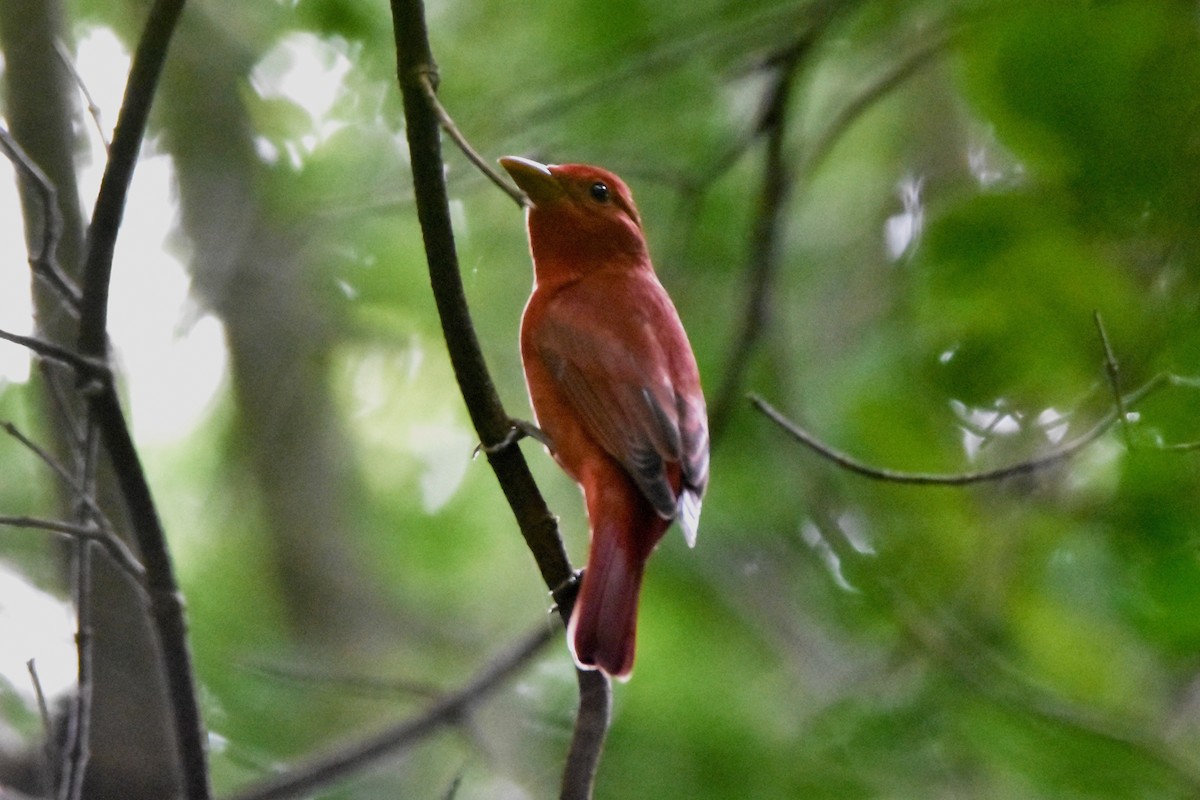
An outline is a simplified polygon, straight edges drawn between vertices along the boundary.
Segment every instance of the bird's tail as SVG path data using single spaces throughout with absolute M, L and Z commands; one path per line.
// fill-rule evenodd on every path
M 616 679 L 627 680 L 633 669 L 639 598 L 646 561 L 673 521 L 661 517 L 624 471 L 613 461 L 609 473 L 601 469 L 584 476 L 583 485 L 591 531 L 588 562 L 568 628 L 568 643 L 577 665 L 585 669 L 599 669 Z
M 638 603 L 646 556 L 636 552 L 630 545 L 628 531 L 609 529 L 593 529 L 587 565 L 568 628 L 568 641 L 577 664 L 584 669 L 599 669 L 617 679 L 628 679 L 633 669 Z

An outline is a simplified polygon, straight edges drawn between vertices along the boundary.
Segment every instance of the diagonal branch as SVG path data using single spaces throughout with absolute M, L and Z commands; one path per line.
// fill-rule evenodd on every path
M 0 525 L 35 530 L 43 530 L 71 537 L 81 541 L 94 541 L 101 545 L 119 568 L 134 580 L 139 587 L 144 577 L 144 569 L 121 539 L 110 531 L 100 528 L 26 516 L 0 515 Z
M 573 601 L 574 576 L 555 519 L 546 505 L 518 447 L 494 447 L 508 436 L 513 423 L 502 405 L 487 370 L 469 312 L 456 253 L 441 156 L 439 124 L 443 122 L 435 101 L 436 73 L 421 0 L 392 0 L 398 75 L 403 100 L 418 217 L 422 231 L 433 292 L 453 368 L 469 414 L 524 537 L 564 620 L 570 617 Z M 607 727 L 611 695 L 607 677 L 581 673 L 578 723 L 572 743 L 562 791 L 562 798 L 589 798 Z
M 797 441 L 828 460 L 849 471 L 864 477 L 887 482 L 914 485 L 960 486 L 995 481 L 1031 473 L 1052 466 L 1073 456 L 1098 439 L 1118 421 L 1121 413 L 1113 409 L 1085 432 L 1066 444 L 1046 454 L 997 469 L 958 473 L 935 473 L 898 471 L 869 465 L 822 442 L 816 437 L 790 420 L 760 396 L 751 393 L 748 398 L 752 405 Z M 1177 383 L 1175 377 L 1165 373 L 1156 376 L 1141 387 L 1122 398 L 1124 408 L 1128 408 L 1163 387 Z
M 782 224 L 791 188 L 791 164 L 784 149 L 788 108 L 799 64 L 816 34 L 810 33 L 782 55 L 775 65 L 776 72 L 773 86 L 763 106 L 755 134 L 766 136 L 761 186 L 750 246 L 747 296 L 742 309 L 742 320 L 720 385 L 716 393 L 711 416 L 711 433 L 714 443 L 720 439 L 732 415 L 751 355 L 768 323 L 769 301 L 780 258 Z
M 728 168 L 755 138 L 766 136 L 762 181 L 754 220 L 747 269 L 747 288 L 739 327 L 733 337 L 734 343 L 712 407 L 711 428 L 714 442 L 720 439 L 737 405 L 746 370 L 770 320 L 772 291 L 779 266 L 783 216 L 793 187 L 793 173 L 803 180 L 811 176 L 852 124 L 872 106 L 940 54 L 954 38 L 954 30 L 940 32 L 904 56 L 841 107 L 818 137 L 805 148 L 794 168 L 784 149 L 788 107 L 793 88 L 794 76 L 804 56 L 832 19 L 836 9 L 830 7 L 812 29 L 790 46 L 775 54 L 765 65 L 775 70 L 775 80 L 760 112 L 756 126 L 747 141 L 740 142 L 717 163 L 713 177 Z
M 87 393 L 89 418 L 99 431 L 125 503 L 145 571 L 151 619 L 161 650 L 162 664 L 174 718 L 174 731 L 187 800 L 207 800 L 210 796 L 205 736 L 187 638 L 183 605 L 160 518 L 114 385 L 111 381 Z M 78 351 L 84 358 L 107 359 L 107 307 L 115 244 L 156 89 L 172 37 L 184 6 L 184 0 L 155 0 L 134 55 L 107 162 L 89 228 L 83 274 Z
M 398 76 L 403 98 L 417 212 L 422 231 L 433 292 L 452 366 L 469 414 L 485 450 L 505 439 L 512 427 L 487 370 L 468 307 L 457 258 L 441 154 L 439 118 L 424 89 L 435 84 L 436 67 L 430 49 L 421 0 L 391 0 L 398 58 Z M 518 447 L 507 447 L 488 452 L 488 458 L 546 583 L 551 590 L 568 582 L 573 575 L 554 517 L 546 505 Z M 565 619 L 570 613 L 570 603 L 559 607 Z
M 104 130 L 101 118 L 102 111 L 90 91 L 65 44 L 59 39 L 54 42 L 54 48 L 61 61 L 71 75 L 80 91 L 83 95 L 87 105 L 87 110 L 99 137 L 105 148 L 106 152 L 110 151 L 111 144 Z
M 44 464 L 71 490 L 72 494 L 105 533 L 115 537 L 115 527 L 96 501 L 92 493 L 76 480 L 51 454 L 34 442 L 9 421 L 0 420 L 0 428 L 30 451 Z M 117 539 L 120 546 L 125 547 L 124 543 Z M 142 572 L 139 564 L 138 575 Z
M 536 630 L 521 639 L 507 651 L 486 666 L 460 690 L 434 703 L 424 712 L 365 739 L 320 757 L 306 765 L 238 793 L 228 800 L 278 800 L 311 794 L 386 757 L 395 756 L 436 731 L 462 720 L 477 703 L 492 693 L 523 668 L 551 640 L 555 632 L 552 625 L 540 624 Z
M 576 669 L 580 692 L 580 703 L 561 785 L 560 800 L 591 800 L 594 781 L 610 721 L 612 700 L 611 682 L 605 674 L 597 670 Z
M 111 381 L 112 377 L 111 370 L 107 363 L 101 359 L 83 356 L 71 350 L 41 338 L 14 333 L 0 329 L 0 339 L 9 341 L 24 347 L 41 357 L 52 360 L 73 368 L 77 373 L 79 378 L 94 377 L 103 382 Z
M 521 207 L 528 205 L 529 201 L 522 191 L 505 178 L 484 158 L 470 144 L 437 97 L 433 77 L 429 72 L 421 74 L 421 88 L 426 100 L 437 115 L 441 128 L 455 143 L 468 160 L 499 188 L 507 194 Z
M 63 223 L 57 200 L 57 191 L 53 183 L 21 147 L 7 130 L 0 126 L 0 149 L 15 167 L 24 180 L 34 187 L 42 209 L 42 226 L 41 237 L 34 252 L 30 254 L 30 262 L 35 275 L 46 281 L 64 300 L 72 311 L 78 307 L 80 300 L 80 290 L 58 264 L 56 256 Z

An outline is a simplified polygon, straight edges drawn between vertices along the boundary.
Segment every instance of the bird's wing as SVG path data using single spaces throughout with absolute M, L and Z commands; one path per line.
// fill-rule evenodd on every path
M 590 435 L 626 469 L 660 516 L 668 519 L 679 517 L 689 542 L 694 542 L 701 498 L 708 477 L 708 439 L 706 414 L 695 362 L 678 316 L 660 285 L 652 277 L 636 291 L 614 292 L 612 286 L 591 285 L 587 279 L 562 292 L 545 310 L 532 341 L 557 388 L 578 413 Z M 667 467 L 678 464 L 678 487 L 672 485 Z M 638 303 L 614 302 L 613 297 L 638 297 Z

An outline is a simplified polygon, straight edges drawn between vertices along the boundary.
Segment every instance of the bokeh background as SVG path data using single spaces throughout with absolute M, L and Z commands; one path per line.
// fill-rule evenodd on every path
M 1200 438 L 1200 7 L 1188 1 L 886 0 L 606 2 L 439 0 L 427 8 L 443 103 L 481 153 L 603 164 L 633 186 L 661 279 L 673 296 L 696 349 L 714 421 L 712 478 L 696 550 L 669 535 L 648 569 L 634 680 L 619 686 L 598 798 L 1179 798 L 1200 796 L 1200 453 L 1185 446 Z M 545 590 L 471 430 L 441 341 L 412 200 L 387 3 L 363 0 L 190 3 L 170 56 L 117 256 L 111 328 L 142 450 L 185 591 L 218 792 L 225 795 L 321 750 L 417 712 L 530 630 L 551 623 Z M 2 2 L 3 122 L 58 184 L 65 222 L 59 261 L 73 270 L 112 122 L 146 2 Z M 560 638 L 508 686 L 451 729 L 319 797 L 538 798 L 554 795 L 576 703 L 575 674 Z M 63 552 L 42 533 L 0 530 L 0 783 L 17 785 L 43 734 L 24 664 L 31 657 L 54 692 L 69 690 L 73 665 Z M 149 648 L 135 595 L 101 557 L 94 777 L 139 798 L 170 772 Z M 466 290 L 489 365 L 510 413 L 528 416 L 515 336 L 531 275 L 520 210 L 448 146 L 447 171 Z M 1118 361 L 1117 388 L 1129 393 L 1168 373 L 1127 419 L 1052 468 L 961 488 L 872 482 L 802 448 L 744 400 L 755 391 L 822 440 L 878 468 L 956 474 L 1020 463 L 1070 444 L 1111 413 L 1115 401 L 1095 313 Z M 0 328 L 30 331 L 31 304 L 15 177 L 0 163 Z M 59 425 L 41 373 L 18 347 L 0 342 L 0 416 L 45 443 Z M 14 439 L 0 440 L 0 514 L 64 515 L 52 476 Z M 579 565 L 587 530 L 577 490 L 534 444 L 522 444 Z M 36 301 L 44 335 L 73 341 L 63 310 L 45 296 Z M 60 42 L 100 110 L 95 124 L 54 41 Z

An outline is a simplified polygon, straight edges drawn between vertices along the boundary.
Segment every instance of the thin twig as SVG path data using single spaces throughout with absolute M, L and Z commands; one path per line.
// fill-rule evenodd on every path
M 710 424 L 712 441 L 719 441 L 732 415 L 751 355 L 769 321 L 771 289 L 780 259 L 780 236 L 791 184 L 791 163 L 785 152 L 788 109 L 798 66 L 821 30 L 817 28 L 807 34 L 775 63 L 775 83 L 764 104 L 756 128 L 756 136 L 766 135 L 761 187 L 751 234 L 747 274 L 748 290 L 742 309 L 742 320 L 713 403 Z
M 72 312 L 77 312 L 81 297 L 80 290 L 61 268 L 56 259 L 57 246 L 61 235 L 62 220 L 57 201 L 57 190 L 48 177 L 24 151 L 8 131 L 0 125 L 0 149 L 21 174 L 34 188 L 42 208 L 42 236 L 30 256 L 30 261 L 34 274 L 46 282 L 65 301 Z
M 894 63 L 885 72 L 878 76 L 839 110 L 822 130 L 821 134 L 807 149 L 803 156 L 801 173 L 809 177 L 829 154 L 845 132 L 862 114 L 904 82 L 946 49 L 960 32 L 957 28 L 941 31 Z
M 455 776 L 445 792 L 442 796 L 442 800 L 455 800 L 464 778 L 464 770 L 460 770 Z
M 751 394 L 748 398 L 755 407 L 795 439 L 827 459 L 847 470 L 868 478 L 895 483 L 918 485 L 960 486 L 999 480 L 1030 473 L 1046 468 L 1069 458 L 1102 436 L 1117 421 L 1117 411 L 1109 412 L 1087 431 L 1067 444 L 1045 455 L 996 469 L 961 473 L 933 473 L 897 471 L 868 465 L 824 443 L 788 419 L 759 395 Z M 1133 405 L 1146 396 L 1171 382 L 1171 375 L 1160 374 L 1124 398 L 1126 406 Z
M 30 439 L 11 422 L 0 420 L 0 428 L 31 452 L 57 475 L 78 500 L 84 504 L 88 511 L 91 519 L 95 520 L 104 534 L 115 537 L 115 529 L 111 522 L 95 500 L 92 492 L 87 491 L 45 450 Z
M 56 738 L 53 731 L 53 724 L 50 714 L 46 696 L 36 666 L 36 660 L 32 658 L 27 660 L 26 665 L 34 691 L 37 706 L 42 725 L 46 763 L 45 770 L 47 778 L 46 785 L 52 785 L 53 766 L 58 760 L 56 749 Z
M 114 385 L 110 382 L 88 396 L 89 418 L 100 432 L 130 518 L 130 523 L 145 569 L 151 621 L 156 634 L 173 717 L 175 739 L 186 800 L 206 800 L 211 796 L 204 726 L 199 706 L 182 602 L 162 524 Z M 82 282 L 78 351 L 85 356 L 102 360 L 108 357 L 107 311 L 115 245 L 154 97 L 172 37 L 184 7 L 184 0 L 155 0 L 135 51 L 104 174 L 88 230 Z
M 441 689 L 433 684 L 333 673 L 322 670 L 306 668 L 301 666 L 259 663 L 244 665 L 245 669 L 269 679 L 313 686 L 320 688 L 380 699 L 394 699 L 400 695 L 411 695 L 428 699 L 435 698 L 441 695 Z
M 447 133 L 470 162 L 474 165 L 490 180 L 523 208 L 529 205 L 529 201 L 525 194 L 510 181 L 506 179 L 483 157 L 473 148 L 457 126 L 438 98 L 436 93 L 434 73 L 423 71 L 420 75 L 421 88 L 427 101 L 437 115 L 441 128 Z
M 98 378 L 104 381 L 110 381 L 112 377 L 111 369 L 107 363 L 97 359 L 81 355 L 69 349 L 40 338 L 13 333 L 0 328 L 0 338 L 25 347 L 41 357 L 61 363 L 74 369 L 83 377 Z
M 316 758 L 306 764 L 236 793 L 228 800 L 276 800 L 312 794 L 387 757 L 393 757 L 442 728 L 460 722 L 476 704 L 492 694 L 525 667 L 532 658 L 555 637 L 557 631 L 543 623 L 519 640 L 507 651 L 484 667 L 463 688 L 431 705 L 425 712 L 364 739 Z
M 860 0 L 825 0 L 821 2 L 773 4 L 731 20 L 728 13 L 722 11 L 700 19 L 701 25 L 692 30 L 677 30 L 657 41 L 654 46 L 640 53 L 634 53 L 610 63 L 611 69 L 589 70 L 586 80 L 573 86 L 561 87 L 537 100 L 531 107 L 516 109 L 512 118 L 526 122 L 531 119 L 550 119 L 561 115 L 596 98 L 612 99 L 614 87 L 632 85 L 650 75 L 660 74 L 683 64 L 694 64 L 699 57 L 714 61 L 719 57 L 745 62 L 745 54 L 766 38 L 772 38 L 778 32 L 813 27 L 832 11 L 839 11 Z
M 76 689 L 67 717 L 67 734 L 61 754 L 62 766 L 58 797 L 62 800 L 81 800 L 91 751 L 91 725 L 94 690 L 94 650 L 92 594 L 92 540 L 77 537 L 74 542 L 72 583 L 76 616 L 76 636 L 77 670 Z M 89 425 L 78 468 L 80 474 L 73 482 L 81 487 L 75 511 L 76 524 L 82 526 L 90 520 L 90 513 L 82 498 L 90 498 L 95 490 L 99 435 L 95 425 Z
M 115 565 L 131 578 L 140 587 L 144 585 L 146 571 L 125 543 L 117 536 L 108 531 L 89 526 L 22 515 L 0 515 L 0 526 L 47 531 L 80 540 L 97 542 L 112 559 Z
M 712 408 L 711 425 L 713 441 L 719 440 L 732 416 L 747 368 L 769 320 L 773 281 L 780 260 L 779 245 L 782 217 L 791 188 L 791 164 L 784 151 L 788 104 L 795 70 L 803 56 L 832 20 L 835 9 L 831 8 L 794 44 L 774 55 L 766 64 L 776 70 L 776 79 L 751 136 L 739 142 L 718 161 L 718 174 L 729 167 L 754 139 L 766 135 L 762 184 L 751 239 L 751 249 L 747 271 L 748 287 L 740 326 L 732 338 L 734 342 Z M 811 177 L 845 132 L 862 114 L 944 50 L 952 40 L 954 32 L 943 32 L 905 56 L 870 83 L 841 108 L 817 138 L 802 152 L 796 174 L 805 180 Z
M 55 371 L 59 364 L 48 359 L 38 359 L 35 363 L 41 374 L 57 416 L 57 422 L 61 430 L 65 431 L 65 438 L 70 445 L 73 453 L 82 443 L 84 438 L 79 415 L 73 404 L 74 398 L 63 385 L 64 377 Z M 71 376 L 77 379 L 77 374 L 72 370 Z M 78 380 L 72 380 L 73 385 Z
M 92 542 L 85 539 L 76 539 L 73 576 L 76 623 L 77 678 L 75 692 L 68 716 L 68 732 L 65 746 L 61 754 L 63 765 L 58 797 L 62 800 L 80 800 L 90 756 L 90 738 L 94 680 L 92 613 Z
M 893 578 L 874 569 L 857 570 L 857 584 L 864 594 L 889 609 L 901 633 L 926 656 L 935 659 L 969 690 L 1006 711 L 1018 708 L 1034 716 L 1083 734 L 1099 738 L 1128 749 L 1164 767 L 1189 787 L 1193 797 L 1200 786 L 1200 774 L 1192 763 L 1163 739 L 1106 715 L 1093 712 L 1036 683 L 1026 674 L 1006 661 L 974 633 L 954 621 L 931 618 Z M 864 554 L 840 535 L 825 530 L 825 525 L 819 521 L 824 539 L 844 566 L 865 560 Z
M 1093 310 L 1093 319 L 1104 351 L 1105 361 L 1105 369 L 1115 405 L 1117 416 L 1127 448 L 1132 450 L 1134 446 L 1128 423 L 1127 411 L 1121 392 L 1119 376 L 1119 367 L 1099 310 Z
M 62 41 L 55 39 L 54 46 L 56 51 L 62 62 L 72 76 L 87 102 L 87 110 L 94 124 L 100 139 L 104 146 L 107 153 L 111 150 L 111 144 L 103 128 L 101 117 L 101 110 L 89 90 L 82 76 L 79 72 L 70 53 Z

